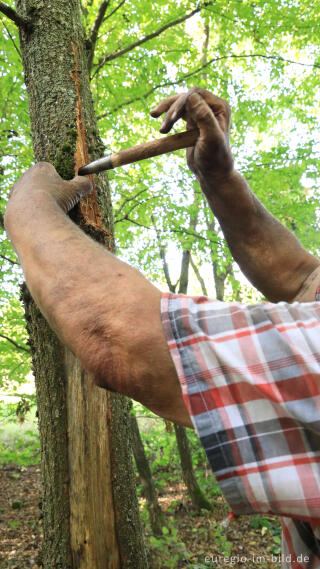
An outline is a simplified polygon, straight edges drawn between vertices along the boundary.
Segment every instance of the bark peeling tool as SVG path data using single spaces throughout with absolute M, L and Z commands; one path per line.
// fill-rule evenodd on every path
M 199 135 L 199 129 L 192 129 L 180 133 L 160 138 L 135 146 L 123 150 L 110 156 L 101 158 L 87 164 L 79 168 L 78 174 L 81 175 L 95 174 L 102 171 L 112 169 L 124 165 L 171 152 L 180 149 L 194 146 Z

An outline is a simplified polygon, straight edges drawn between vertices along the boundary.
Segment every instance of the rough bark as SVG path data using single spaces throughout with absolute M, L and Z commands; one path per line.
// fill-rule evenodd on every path
M 44 545 L 43 562 L 45 569 L 143 569 L 147 566 L 137 505 L 128 432 L 127 404 L 124 399 L 94 386 L 91 380 L 71 353 L 58 342 L 24 287 L 23 294 L 35 372 L 42 456 Z M 101 154 L 102 146 L 97 130 L 91 98 L 87 68 L 87 57 L 78 0 L 57 0 L 51 3 L 40 0 L 16 0 L 18 11 L 25 18 L 32 19 L 32 29 L 19 31 L 29 103 L 32 135 L 36 161 L 47 160 L 53 163 L 62 177 L 73 178 L 77 167 Z M 107 178 L 102 174 L 94 179 L 94 192 L 82 201 L 73 217 L 89 234 L 111 249 L 113 248 L 112 227 L 112 213 Z
M 143 488 L 149 514 L 150 525 L 154 536 L 162 536 L 162 529 L 166 524 L 164 516 L 158 502 L 156 489 L 153 482 L 151 470 L 145 453 L 143 443 L 141 437 L 137 420 L 135 415 L 131 415 L 130 418 L 132 444 L 132 448 L 134 457 Z
M 183 250 L 181 262 L 180 276 L 179 283 L 179 289 L 178 293 L 181 294 L 186 294 L 187 292 L 189 280 L 189 269 L 190 263 L 191 249 L 192 248 Z M 190 226 L 191 228 L 191 223 Z

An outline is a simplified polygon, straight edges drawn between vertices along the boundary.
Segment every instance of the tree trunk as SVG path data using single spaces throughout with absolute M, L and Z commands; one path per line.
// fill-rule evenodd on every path
M 195 477 L 189 443 L 185 427 L 174 424 L 175 431 L 182 472 L 182 476 L 185 483 L 194 508 L 199 511 L 202 507 L 211 511 L 211 505 L 206 499 Z M 154 217 L 152 219 L 156 232 L 164 273 L 168 287 L 171 293 L 175 293 L 177 284 L 179 283 L 178 294 L 187 294 L 189 279 L 189 270 L 191 259 L 191 244 L 189 249 L 183 249 L 182 254 L 179 279 L 178 283 L 174 286 L 171 280 L 169 269 L 166 259 L 166 254 L 161 244 L 161 236 L 156 227 Z M 197 214 L 194 216 L 190 216 L 190 221 L 189 228 L 194 231 L 197 224 L 198 216 Z M 196 193 L 194 195 L 194 203 L 196 204 L 198 200 Z
M 96 387 L 73 355 L 56 339 L 25 288 L 23 295 L 32 351 L 36 384 L 42 457 L 44 546 L 43 551 L 43 562 L 45 569 L 143 569 L 147 567 L 137 504 L 129 440 L 127 400 Z M 32 19 L 32 28 L 28 31 L 20 30 L 20 39 L 30 111 L 31 129 L 36 160 L 51 161 L 64 179 L 72 178 L 77 167 L 101 154 L 102 145 L 98 135 L 90 92 L 85 43 L 78 0 L 57 0 L 50 2 L 39 0 L 17 0 L 17 8 L 22 15 Z M 113 249 L 112 226 L 112 213 L 107 178 L 101 174 L 94 179 L 94 192 L 82 201 L 73 217 L 91 236 Z
M 215 286 L 216 292 L 216 299 L 220 301 L 224 301 L 225 289 L 225 283 L 228 275 L 232 273 L 232 262 L 229 263 L 224 270 L 220 270 L 218 261 L 214 259 L 214 257 L 212 254 L 212 267 Z M 212 234 L 217 235 L 215 225 L 215 221 L 212 216 L 210 221 L 207 216 L 207 228 Z
M 156 490 L 154 485 L 150 468 L 145 452 L 139 429 L 138 423 L 134 414 L 130 416 L 132 444 L 132 448 L 138 472 L 143 486 L 144 494 L 146 499 L 151 528 L 154 536 L 162 536 L 162 529 L 166 524 L 164 516 L 158 502 Z
M 194 471 L 189 442 L 186 430 L 184 427 L 174 424 L 175 433 L 178 447 L 182 472 L 182 476 L 187 488 L 193 507 L 199 512 L 201 508 L 209 510 L 212 509 L 211 505 L 204 495 L 197 481 Z M 187 250 L 183 250 L 180 273 L 179 289 L 178 294 L 187 294 L 187 292 L 189 281 L 189 271 L 191 256 L 191 249 Z M 190 229 L 195 230 L 197 223 L 197 216 L 190 219 Z M 195 194 L 195 201 L 197 200 L 197 196 Z
M 210 502 L 205 497 L 196 479 L 193 466 L 189 443 L 185 427 L 174 424 L 175 433 L 177 442 L 181 465 L 183 479 L 188 491 L 193 506 L 198 512 L 201 509 L 213 510 Z

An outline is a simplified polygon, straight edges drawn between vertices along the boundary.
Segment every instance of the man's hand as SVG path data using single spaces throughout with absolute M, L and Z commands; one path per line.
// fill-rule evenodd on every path
M 7 207 L 6 217 L 8 217 L 8 212 L 23 202 L 28 202 L 38 195 L 54 200 L 65 213 L 69 211 L 80 199 L 91 191 L 92 187 L 88 178 L 79 176 L 70 181 L 66 181 L 62 179 L 50 163 L 43 162 L 39 162 L 27 170 L 22 176 L 14 185 L 12 189 Z
M 196 175 L 200 182 L 206 185 L 206 180 L 214 181 L 223 179 L 233 172 L 233 159 L 229 143 L 231 109 L 227 102 L 214 95 L 205 89 L 198 87 L 193 87 L 188 92 L 170 97 L 161 102 L 156 108 L 151 111 L 151 115 L 156 118 L 166 113 L 159 132 L 165 133 L 169 132 L 176 121 L 181 118 L 185 120 L 189 130 L 198 127 L 200 134 L 195 146 L 187 149 L 187 159 L 189 167 Z
M 195 86 L 186 93 L 175 95 L 161 102 L 150 114 L 155 118 L 166 112 L 160 131 L 167 134 L 178 119 L 182 118 L 186 121 L 188 129 L 198 127 L 200 134 L 195 147 L 187 149 L 187 159 L 190 169 L 195 173 L 212 210 L 219 222 L 233 256 L 251 282 L 272 301 L 286 300 L 291 301 L 300 293 L 304 284 L 313 272 L 319 268 L 319 261 L 305 251 L 295 236 L 269 213 L 254 195 L 243 177 L 234 170 L 233 159 L 229 143 L 229 133 L 231 112 L 228 103 L 204 89 Z

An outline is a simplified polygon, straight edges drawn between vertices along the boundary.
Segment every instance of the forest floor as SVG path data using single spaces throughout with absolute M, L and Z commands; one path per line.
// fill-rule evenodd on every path
M 279 569 L 281 565 L 279 559 L 279 523 L 269 518 L 242 516 L 231 521 L 227 528 L 220 524 L 228 515 L 228 508 L 220 495 L 215 498 L 214 511 L 197 515 L 193 512 L 183 484 L 177 484 L 173 487 L 167 488 L 159 500 L 166 517 L 170 531 L 153 544 L 150 553 L 150 569 L 195 569 L 231 567 L 238 569 Z M 39 506 L 41 490 L 39 466 L 20 467 L 7 465 L 0 469 L 0 569 L 36 569 L 42 567 L 39 556 L 42 535 Z

